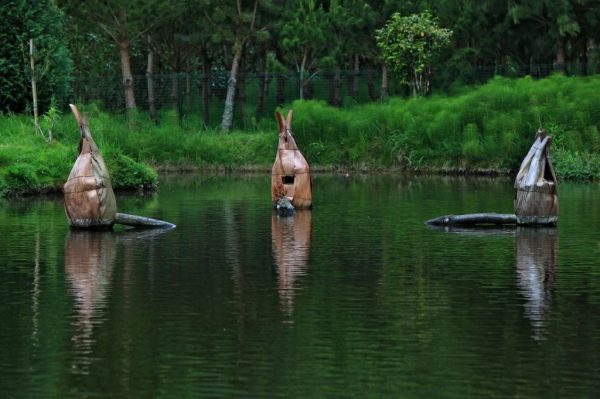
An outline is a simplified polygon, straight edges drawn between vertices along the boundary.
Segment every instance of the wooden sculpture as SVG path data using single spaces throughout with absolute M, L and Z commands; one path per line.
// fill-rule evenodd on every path
M 91 135 L 86 115 L 81 116 L 76 106 L 69 104 L 79 127 L 80 133 L 79 154 L 67 180 L 63 187 L 65 210 L 69 224 L 72 228 L 89 229 L 109 229 L 116 223 L 137 227 L 148 227 L 171 228 L 176 226 L 160 220 L 133 215 L 117 213 L 116 201 L 107 167 Z
M 72 104 L 70 106 L 78 125 L 80 132 L 79 154 L 67 180 L 63 187 L 65 209 L 70 226 L 77 228 L 110 228 L 114 224 L 117 211 L 116 201 L 112 187 L 111 180 L 105 163 L 91 135 L 86 116 L 81 117 L 76 106 Z
M 292 110 L 290 110 L 285 121 L 279 111 L 276 114 L 279 126 L 279 138 L 277 154 L 272 170 L 272 200 L 273 206 L 280 206 L 285 207 L 284 203 L 288 201 L 294 208 L 303 209 L 311 208 L 312 204 L 312 184 L 309 167 L 308 163 L 298 148 L 291 131 Z
M 551 138 L 544 129 L 539 129 L 532 147 L 524 159 L 515 180 L 515 186 L 517 190 L 515 202 L 515 213 L 517 217 L 518 224 L 555 224 L 558 219 L 558 212 L 557 181 L 551 161 L 548 155 Z
M 551 138 L 544 129 L 539 129 L 532 147 L 522 162 L 520 169 L 515 180 L 516 198 L 514 204 L 516 213 L 512 214 L 482 213 L 461 215 L 446 215 L 429 220 L 425 223 L 432 225 L 453 226 L 500 225 L 524 225 L 555 226 L 558 220 L 557 180 L 548 154 Z

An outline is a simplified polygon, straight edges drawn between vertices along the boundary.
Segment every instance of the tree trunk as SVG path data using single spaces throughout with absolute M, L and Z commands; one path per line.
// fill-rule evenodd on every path
M 245 129 L 246 113 L 246 104 L 247 100 L 245 87 L 246 81 L 244 71 L 244 59 L 242 55 L 239 67 L 240 72 L 239 74 L 239 78 L 237 83 L 237 87 L 238 101 L 240 112 L 240 118 L 242 122 L 242 129 Z
M 370 97 L 372 101 L 376 101 L 379 97 L 375 89 L 375 72 L 374 70 L 370 68 L 367 72 L 367 89 Z
M 154 124 L 157 124 L 158 120 L 157 119 L 156 109 L 154 88 L 153 73 L 153 52 L 151 48 L 148 48 L 147 66 L 146 75 L 147 81 L 148 103 L 150 117 Z M 147 40 L 150 41 L 150 38 Z
M 381 92 L 380 99 L 385 101 L 388 97 L 388 76 L 387 69 L 385 65 L 386 64 L 382 64 L 382 70 L 381 68 L 382 75 L 381 88 Z
M 211 75 L 211 60 L 205 55 L 203 66 L 203 85 L 202 89 L 203 105 L 203 121 L 206 129 L 209 125 L 210 120 L 209 113 L 209 103 L 210 99 L 212 78 Z
M 304 99 L 308 100 L 313 98 L 314 92 L 314 88 L 313 79 L 311 78 L 305 83 L 303 91 L 303 99 Z
M 259 120 L 262 116 L 264 112 L 264 103 L 267 92 L 267 75 L 266 71 L 267 57 L 267 53 L 265 50 L 262 55 L 260 60 L 259 71 L 259 94 L 257 107 L 256 112 L 256 119 Z
M 557 48 L 556 59 L 556 71 L 559 73 L 564 74 L 565 72 L 565 64 L 566 56 L 565 51 L 564 42 L 563 38 L 559 36 L 556 43 Z
M 128 38 L 121 38 L 118 43 L 120 53 L 122 76 L 122 83 L 124 91 L 126 109 L 127 111 L 132 110 L 136 108 L 136 103 L 134 94 L 133 79 L 131 72 L 130 57 L 130 53 L 129 42 Z
M 342 101 L 341 100 L 341 70 L 339 66 L 336 66 L 332 82 L 330 100 L 331 105 L 338 107 L 341 106 Z
M 580 63 L 581 65 L 581 75 L 583 76 L 587 76 L 588 74 L 588 42 L 587 38 L 583 38 L 585 39 L 582 39 Z
M 285 89 L 287 77 L 285 73 L 281 72 L 277 72 L 276 87 L 276 102 L 278 106 L 282 106 L 284 104 L 285 100 Z
M 178 104 L 179 82 L 179 75 L 177 71 L 176 71 L 171 74 L 171 101 L 172 105 L 175 110 L 178 110 Z
M 225 104 L 222 121 L 221 133 L 228 133 L 230 132 L 233 120 L 233 115 L 234 101 L 237 78 L 239 70 L 239 66 L 242 54 L 243 44 L 241 40 L 238 37 L 234 46 L 234 57 L 232 63 L 228 84 Z
M 359 60 L 360 62 L 358 53 L 354 57 L 354 65 L 352 83 L 351 91 L 351 95 L 356 101 L 358 100 L 359 88 L 359 76 L 360 72 L 359 65 L 360 67 Z

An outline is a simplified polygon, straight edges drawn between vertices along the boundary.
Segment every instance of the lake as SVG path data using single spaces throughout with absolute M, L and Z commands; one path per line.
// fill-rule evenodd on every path
M 157 194 L 117 194 L 119 211 L 162 219 L 178 224 L 174 230 L 94 232 L 69 231 L 60 196 L 0 201 L 0 395 L 7 398 L 36 397 L 271 397 L 364 398 L 600 397 L 600 186 L 596 184 L 561 184 L 559 188 L 560 215 L 558 228 L 432 229 L 423 222 L 446 213 L 498 212 L 511 214 L 514 191 L 510 178 L 483 178 L 314 175 L 314 210 L 298 212 L 293 218 L 277 218 L 270 208 L 270 175 L 224 175 L 216 176 L 163 176 Z

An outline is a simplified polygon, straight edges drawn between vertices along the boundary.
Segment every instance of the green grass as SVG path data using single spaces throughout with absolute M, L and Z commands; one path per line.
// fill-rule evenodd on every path
M 482 86 L 456 89 L 452 95 L 441 95 L 424 98 L 393 98 L 388 101 L 339 109 L 318 101 L 294 102 L 290 107 L 294 109 L 293 128 L 298 144 L 313 167 L 330 165 L 364 168 L 388 168 L 412 170 L 515 170 L 531 144 L 538 126 L 544 126 L 553 136 L 552 154 L 558 177 L 572 179 L 600 179 L 600 77 L 574 77 L 554 76 L 543 80 L 497 78 Z M 94 103 L 79 107 L 89 114 L 91 131 L 107 162 L 115 188 L 135 188 L 157 185 L 155 168 L 187 170 L 201 168 L 241 169 L 250 166 L 268 169 L 274 159 L 277 142 L 276 120 L 249 124 L 248 131 L 223 135 L 217 131 L 204 129 L 201 118 L 194 115 L 179 120 L 174 110 L 161 111 L 159 127 L 153 124 L 144 112 L 128 116 L 109 114 Z M 18 195 L 59 189 L 66 179 L 75 158 L 79 134 L 71 114 L 61 114 L 53 130 L 54 141 L 48 142 L 34 132 L 30 117 L 22 115 L 0 115 L 0 195 Z

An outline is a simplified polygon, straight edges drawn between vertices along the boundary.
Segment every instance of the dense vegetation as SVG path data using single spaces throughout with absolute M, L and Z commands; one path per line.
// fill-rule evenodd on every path
M 453 95 L 392 99 L 386 103 L 355 106 L 349 109 L 339 109 L 318 101 L 298 101 L 292 104 L 295 114 L 293 129 L 298 142 L 315 169 L 334 166 L 362 169 L 392 168 L 413 171 L 500 171 L 515 170 L 531 144 L 535 131 L 542 125 L 554 136 L 552 153 L 559 178 L 600 178 L 600 77 L 572 78 L 557 75 L 544 80 L 498 78 L 478 88 L 457 90 Z M 207 132 L 198 119 L 187 118 L 180 123 L 175 111 L 166 111 L 161 116 L 164 122 L 159 126 L 154 125 L 144 113 L 116 117 L 91 104 L 84 108 L 90 115 L 91 130 L 107 161 L 115 187 L 130 188 L 156 184 L 156 173 L 143 163 L 167 170 L 210 168 L 268 170 L 274 157 L 277 139 L 275 121 L 256 132 L 237 132 L 224 136 L 217 131 Z M 40 135 L 34 135 L 31 120 L 23 116 L 0 117 L 0 192 L 16 194 L 56 189 L 64 182 L 76 154 L 78 133 L 71 115 L 61 115 L 54 129 L 54 140 L 48 143 Z
M 31 74 L 29 55 L 29 40 L 34 39 L 34 58 L 36 66 L 36 79 L 39 83 L 37 88 L 42 108 L 47 108 L 50 104 L 52 97 L 61 99 L 66 98 L 70 93 L 70 83 L 72 79 L 72 63 L 67 46 L 64 28 L 64 15 L 51 0 L 11 0 L 0 2 L 0 17 L 2 21 L 0 25 L 0 112 L 23 112 L 27 109 L 31 109 L 31 90 L 30 86 Z

